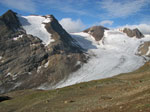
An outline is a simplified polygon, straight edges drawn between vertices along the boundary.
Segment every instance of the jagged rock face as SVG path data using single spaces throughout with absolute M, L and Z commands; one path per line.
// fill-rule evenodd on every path
M 47 85 L 50 89 L 52 86 L 56 84 L 63 79 L 68 77 L 70 73 L 77 70 L 81 65 L 76 65 L 77 61 L 80 61 L 82 65 L 83 63 L 87 61 L 86 60 L 81 47 L 75 43 L 75 40 L 71 38 L 69 34 L 62 28 L 56 19 L 52 16 L 52 20 L 50 23 L 46 23 L 46 27 L 47 31 L 51 33 L 52 37 L 55 41 L 47 46 L 43 45 L 42 40 L 41 40 L 33 35 L 31 35 L 27 34 L 25 30 L 22 27 L 20 22 L 16 15 L 17 14 L 12 11 L 8 11 L 8 12 L 1 16 L 0 19 L 0 93 L 3 93 L 14 90 L 19 90 L 23 89 L 36 88 L 42 85 L 42 87 L 47 87 Z
M 104 30 L 108 30 L 109 29 L 102 26 L 94 26 L 92 27 L 87 29 L 82 32 L 84 32 L 88 33 L 94 37 L 96 41 L 99 41 L 103 38 L 104 34 Z
M 30 72 L 34 71 L 40 64 L 40 63 L 48 58 L 48 54 L 46 51 L 46 50 L 39 39 L 29 35 L 23 34 L 21 35 L 24 35 L 20 38 L 16 40 L 11 39 L 4 42 L 1 42 L 0 47 L 1 54 L 0 55 L 2 56 L 0 64 L 0 72 L 1 76 L 0 77 L 1 81 L 0 84 L 0 88 L 1 92 L 3 92 L 15 89 L 15 86 L 20 86 L 21 83 L 24 82 L 29 79 Z
M 137 38 L 141 38 L 145 36 L 137 29 L 137 28 L 132 30 L 128 28 L 124 28 L 123 31 L 125 33 L 130 37 L 134 37 L 135 36 Z
M 138 49 L 138 54 L 142 56 L 150 57 L 150 42 L 148 41 L 149 42 L 144 42 Z

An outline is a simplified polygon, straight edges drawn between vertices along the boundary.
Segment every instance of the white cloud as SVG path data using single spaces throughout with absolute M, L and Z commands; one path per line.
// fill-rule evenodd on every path
M 132 29 L 137 28 L 144 34 L 150 34 L 150 23 L 149 25 L 147 24 L 140 24 L 138 25 L 129 25 L 121 26 L 121 28 L 125 28 L 126 27 Z
M 103 20 L 105 21 L 101 21 L 100 24 L 101 25 L 112 25 L 114 22 L 110 20 Z
M 36 11 L 36 7 L 34 6 L 36 6 L 34 2 L 31 0 L 0 0 L 0 4 L 2 4 L 10 8 L 12 8 L 20 10 L 29 12 L 34 13 Z
M 59 22 L 67 32 L 71 33 L 74 32 L 78 32 L 82 31 L 85 27 L 85 26 L 80 19 L 76 20 L 72 20 L 71 18 L 63 18 L 63 19 L 59 21 Z
M 100 9 L 102 8 L 107 11 L 107 15 L 111 16 L 112 17 L 126 17 L 136 13 L 140 11 L 143 7 L 143 6 L 147 5 L 148 2 L 149 4 L 149 0 L 132 0 L 134 1 L 128 0 L 121 1 L 109 0 L 103 0 L 97 3 L 100 4 L 101 8 Z

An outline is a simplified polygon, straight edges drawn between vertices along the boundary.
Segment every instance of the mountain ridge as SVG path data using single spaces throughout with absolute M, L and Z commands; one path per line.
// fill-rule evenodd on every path
M 42 16 L 37 15 L 25 16 L 18 15 L 10 10 L 0 17 L 1 18 L 7 18 L 6 20 L 0 19 L 0 37 L 0 73 L 2 74 L 0 77 L 0 93 L 3 93 L 16 90 L 29 89 L 53 89 L 71 85 L 74 84 L 87 81 L 110 77 L 122 73 L 131 72 L 137 69 L 143 65 L 149 60 L 149 54 L 150 56 L 149 48 L 150 44 L 146 43 L 150 41 L 149 37 L 136 37 L 136 35 L 143 35 L 138 29 L 135 33 L 131 31 L 135 38 L 131 38 L 131 37 L 127 35 L 128 32 L 119 31 L 118 29 L 109 29 L 102 26 L 95 26 L 87 29 L 82 32 L 74 33 L 70 34 L 65 31 L 54 16 L 50 15 Z

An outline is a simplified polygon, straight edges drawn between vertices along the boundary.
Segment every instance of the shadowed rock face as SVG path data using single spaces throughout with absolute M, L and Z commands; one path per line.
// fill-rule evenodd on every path
M 20 26 L 20 24 L 18 18 L 17 19 L 16 13 L 12 12 L 14 11 L 8 10 L 6 13 L 1 16 L 1 20 L 5 23 L 8 28 L 14 30 L 14 31 L 17 30 Z
M 6 13 L 1 16 L 0 17 L 0 40 L 4 40 L 5 38 L 5 40 L 11 37 L 9 36 L 16 31 L 16 30 L 20 28 L 20 24 L 18 19 L 16 15 L 17 14 L 12 11 L 10 10 L 9 9 Z
M 52 33 L 52 37 L 55 41 L 50 44 L 51 45 L 45 46 L 43 45 L 41 40 L 37 37 L 30 35 L 26 34 L 26 32 L 22 27 L 16 15 L 17 14 L 10 10 L 0 17 L 0 93 L 5 93 L 14 90 L 19 90 L 23 89 L 36 88 L 42 85 L 45 85 L 41 87 L 46 87 L 50 88 L 54 85 L 56 84 L 63 79 L 67 78 L 71 72 L 73 72 L 80 68 L 81 65 L 76 65 L 77 61 L 80 61 L 82 65 L 86 60 L 81 47 L 75 43 L 75 41 L 61 26 L 56 19 L 52 16 L 51 17 L 51 22 L 46 24 L 45 26 L 48 32 Z
M 12 99 L 11 98 L 7 96 L 0 96 L 0 102 L 8 100 Z
M 96 41 L 100 41 L 104 35 L 104 30 L 109 30 L 109 29 L 102 26 L 94 26 L 92 27 L 87 29 L 82 32 L 85 32 L 91 34 L 95 39 Z
M 145 36 L 137 29 L 137 28 L 132 30 L 128 28 L 124 28 L 123 31 L 125 33 L 130 37 L 132 37 L 136 36 L 136 38 L 141 38 Z

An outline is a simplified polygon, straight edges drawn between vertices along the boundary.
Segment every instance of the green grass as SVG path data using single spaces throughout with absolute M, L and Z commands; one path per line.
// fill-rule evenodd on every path
M 4 101 L 0 103 L 0 112 L 83 112 L 88 110 L 89 111 L 98 112 L 102 111 L 103 112 L 109 112 L 109 107 L 112 111 L 116 112 L 117 106 L 115 105 L 120 103 L 125 105 L 126 109 L 124 112 L 131 110 L 138 111 L 137 109 L 140 109 L 144 106 L 145 110 L 150 108 L 150 102 L 146 100 L 150 98 L 150 86 L 149 88 L 150 80 L 150 64 L 147 63 L 142 67 L 134 72 L 123 74 L 110 78 L 86 82 L 70 86 L 54 90 L 45 91 L 35 90 L 24 90 L 11 92 L 5 95 L 7 95 L 13 98 L 10 100 Z M 137 108 L 137 104 L 138 105 L 142 105 L 138 103 L 141 101 L 144 101 L 142 102 L 143 106 L 142 107 L 138 106 L 138 108 Z

